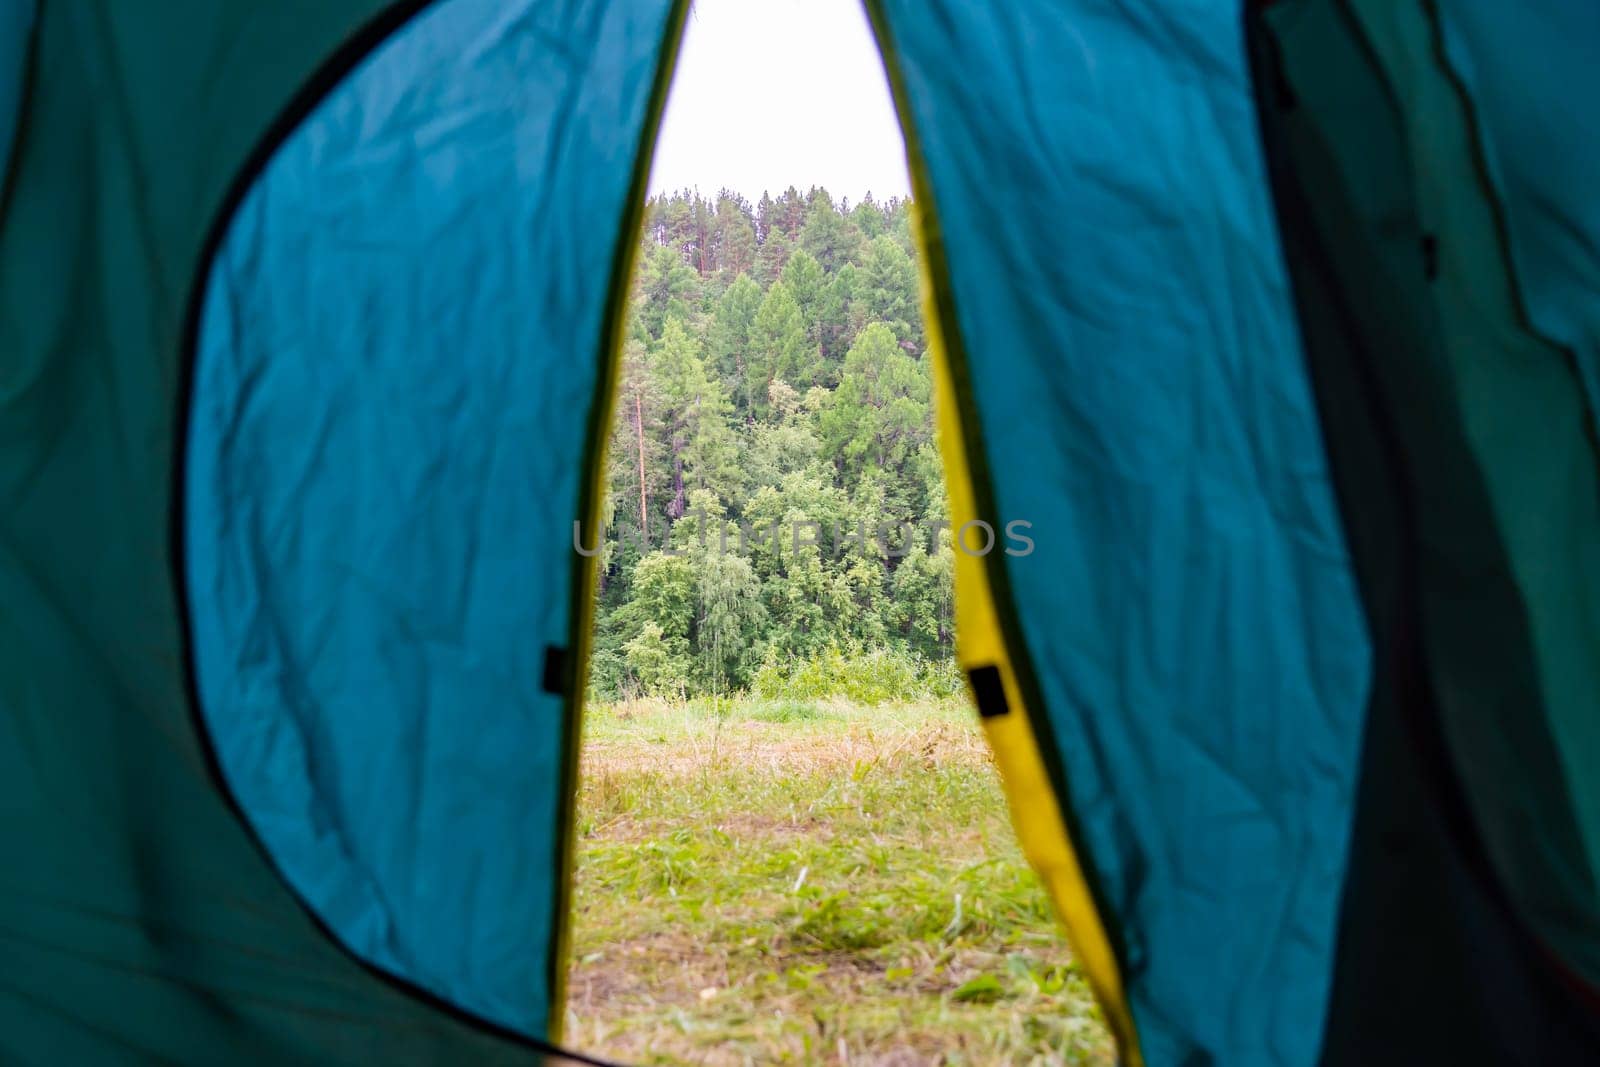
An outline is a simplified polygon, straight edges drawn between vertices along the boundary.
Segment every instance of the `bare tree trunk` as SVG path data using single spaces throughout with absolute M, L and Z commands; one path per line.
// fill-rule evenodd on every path
M 684 466 L 681 449 L 683 445 L 679 439 L 674 438 L 673 444 L 674 452 L 674 472 L 673 476 L 674 498 L 670 509 L 671 517 L 676 520 L 683 517 L 686 512 L 686 490 L 683 472 Z
M 642 424 L 642 395 L 636 393 L 635 401 L 636 415 L 636 434 L 637 438 L 640 485 L 640 532 L 642 537 L 648 538 L 647 511 L 647 500 L 644 438 Z

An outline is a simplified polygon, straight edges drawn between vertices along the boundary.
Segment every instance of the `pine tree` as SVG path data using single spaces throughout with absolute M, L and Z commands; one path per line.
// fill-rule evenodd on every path
M 914 349 L 921 349 L 922 333 L 918 310 L 916 269 L 910 257 L 895 239 L 886 235 L 876 239 L 869 245 L 864 257 L 855 295 L 867 320 L 888 323 L 898 341 L 911 343 Z
M 787 285 L 780 281 L 769 289 L 753 322 L 750 337 L 752 355 L 746 370 L 746 408 L 763 418 L 768 409 L 770 387 L 773 381 L 780 378 L 796 388 L 808 387 L 814 379 L 819 357 L 815 347 L 808 339 L 799 306 Z
M 608 476 L 613 524 L 620 521 L 641 532 L 648 530 L 650 512 L 651 472 L 659 468 L 661 457 L 660 445 L 653 431 L 657 420 L 660 397 L 654 385 L 643 345 L 631 340 L 624 348 L 619 375 L 613 431 L 608 450 Z
M 763 299 L 762 289 L 746 275 L 741 274 L 730 285 L 719 302 L 710 327 L 708 345 L 711 365 L 723 382 L 742 383 L 751 352 L 751 330 Z M 738 393 L 740 415 L 748 413 L 741 388 Z
M 652 384 L 659 398 L 659 425 L 671 465 L 671 496 L 666 511 L 673 520 L 683 517 L 687 509 L 688 492 L 692 488 L 726 489 L 727 472 L 732 463 L 733 446 L 727 424 L 728 404 L 719 382 L 707 374 L 697 342 L 679 318 L 669 316 L 664 325 L 661 341 L 650 366 Z
M 768 192 L 764 191 L 758 204 L 755 215 L 756 236 L 759 243 L 765 243 L 772 234 L 775 219 L 776 207 L 774 202 Z
M 699 290 L 697 274 L 686 264 L 682 253 L 674 245 L 659 245 L 650 249 L 638 276 L 634 303 L 644 329 L 651 338 L 659 337 L 664 322 L 671 312 L 686 318 Z
M 870 241 L 886 232 L 887 226 L 884 213 L 869 192 L 864 198 L 850 213 L 851 220 L 866 241 Z
M 780 277 L 793 248 L 793 243 L 790 237 L 780 229 L 773 229 L 761 243 L 757 251 L 754 273 L 757 280 L 763 287 L 770 286 Z
M 782 273 L 782 282 L 794 298 L 800 310 L 802 321 L 808 338 L 820 348 L 819 321 L 829 284 L 822 267 L 815 258 L 803 248 L 798 248 L 791 255 Z
M 825 189 L 814 189 L 808 207 L 806 221 L 798 237 L 798 245 L 807 252 L 830 273 L 856 258 L 862 245 L 862 237 L 852 220 L 835 209 Z
M 806 220 L 807 200 L 792 184 L 784 192 L 775 204 L 776 212 L 773 222 L 773 230 L 780 231 L 792 241 L 797 238 Z
M 888 325 L 874 322 L 863 331 L 846 356 L 839 386 L 822 418 L 821 431 L 825 454 L 835 455 L 847 479 L 868 467 L 882 471 L 903 471 L 907 457 L 929 438 L 931 382 L 922 366 L 903 351 Z
M 749 204 L 735 194 L 724 189 L 719 195 L 716 212 L 716 224 L 718 251 L 716 267 L 732 278 L 754 270 L 757 247 L 757 235 Z

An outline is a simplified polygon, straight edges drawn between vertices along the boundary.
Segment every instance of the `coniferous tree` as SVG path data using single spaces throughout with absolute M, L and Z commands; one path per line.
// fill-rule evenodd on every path
M 769 289 L 753 321 L 750 334 L 751 355 L 746 372 L 747 407 L 758 416 L 765 416 L 768 409 L 768 394 L 773 381 L 779 378 L 798 388 L 808 387 L 814 379 L 818 356 L 807 335 L 799 304 L 786 284 L 780 281 Z
M 836 211 L 825 189 L 813 190 L 805 223 L 798 237 L 798 246 L 806 251 L 826 270 L 833 271 L 857 257 L 862 241 L 861 233 L 848 217 Z
M 742 399 L 745 370 L 750 360 L 751 331 L 764 297 L 762 290 L 747 274 L 741 274 L 728 287 L 718 304 L 710 329 L 708 345 L 712 365 L 723 382 L 735 383 L 735 393 Z M 741 415 L 748 413 L 748 404 L 741 403 L 739 410 Z
M 732 277 L 739 277 L 754 269 L 757 247 L 757 235 L 748 202 L 725 190 L 719 196 L 716 213 L 718 244 L 717 268 Z
M 664 245 L 651 249 L 638 275 L 636 303 L 637 313 L 646 334 L 651 337 L 658 337 L 669 312 L 686 317 L 698 289 L 696 273 L 686 265 L 683 253 L 674 245 Z
M 867 247 L 858 280 L 856 295 L 866 321 L 888 323 L 898 340 L 920 348 L 921 332 L 920 316 L 917 305 L 917 282 L 915 265 L 900 244 L 889 236 L 880 236 Z
M 686 513 L 689 490 L 696 488 L 712 488 L 725 481 L 732 459 L 732 443 L 727 424 L 729 408 L 719 380 L 708 375 L 696 340 L 678 317 L 667 317 L 660 342 L 650 366 L 652 384 L 659 401 L 659 419 L 671 467 L 671 496 L 666 513 L 675 520 Z
M 845 358 L 838 386 L 822 419 L 821 432 L 824 453 L 835 457 L 847 479 L 860 475 L 864 469 L 899 472 L 929 434 L 931 383 L 920 362 L 905 354 L 887 323 L 872 323 L 862 333 Z
M 755 272 L 756 280 L 763 286 L 769 286 L 779 278 L 793 249 L 793 240 L 781 229 L 775 228 L 759 245 L 756 256 Z

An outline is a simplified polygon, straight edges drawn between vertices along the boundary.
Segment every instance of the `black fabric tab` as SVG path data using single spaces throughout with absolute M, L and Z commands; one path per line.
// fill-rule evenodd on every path
M 995 665 L 986 665 L 969 670 L 969 678 L 980 716 L 984 718 L 998 717 L 1005 714 L 1010 710 L 999 670 Z
M 564 694 L 567 687 L 567 657 L 565 648 L 551 645 L 546 647 L 543 673 L 542 686 L 545 691 L 554 694 Z

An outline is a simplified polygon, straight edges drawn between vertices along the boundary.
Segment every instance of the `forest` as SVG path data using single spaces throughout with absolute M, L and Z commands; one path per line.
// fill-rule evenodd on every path
M 713 695 L 753 690 L 817 695 L 846 680 L 848 696 L 866 700 L 948 690 L 956 684 L 952 663 L 952 559 L 941 467 L 933 429 L 931 372 L 922 320 L 909 200 L 837 202 L 821 187 L 804 194 L 793 188 L 755 204 L 726 190 L 710 201 L 696 193 L 656 196 L 646 204 L 609 446 L 604 540 L 577 547 L 600 554 L 591 686 L 597 697 Z

